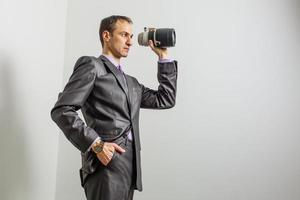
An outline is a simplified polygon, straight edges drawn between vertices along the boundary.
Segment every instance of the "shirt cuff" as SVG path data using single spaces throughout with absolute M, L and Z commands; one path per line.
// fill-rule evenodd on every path
M 173 62 L 175 60 L 169 59 L 159 59 L 158 62 L 160 63 L 164 63 Z

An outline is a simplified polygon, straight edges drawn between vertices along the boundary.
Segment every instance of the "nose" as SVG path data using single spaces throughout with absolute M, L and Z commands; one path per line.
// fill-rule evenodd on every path
M 133 42 L 133 38 L 129 37 L 128 38 L 126 43 L 128 46 L 132 46 Z

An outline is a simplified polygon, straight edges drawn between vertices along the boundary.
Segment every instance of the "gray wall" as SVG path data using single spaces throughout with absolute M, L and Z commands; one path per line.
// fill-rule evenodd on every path
M 53 200 L 55 197 L 56 175 L 58 146 L 58 128 L 54 126 L 50 119 L 50 110 L 57 98 L 57 93 L 62 83 L 62 75 L 64 55 L 65 20 L 66 18 L 66 0 L 30 0 L 26 1 L 6 0 L 1 0 L 0 5 L 0 92 L 0 159 L 0 200 Z
M 163 27 L 175 27 L 177 34 L 177 46 L 169 51 L 172 58 L 179 61 L 178 94 L 176 108 L 164 111 L 142 110 L 140 123 L 142 146 L 142 156 L 144 191 L 136 194 L 136 199 L 145 200 L 155 199 L 222 200 L 298 200 L 300 196 L 300 157 L 299 153 L 300 111 L 300 19 L 300 3 L 291 0 L 283 1 L 254 0 L 202 1 L 178 1 L 164 0 L 119 2 L 115 1 L 108 2 L 92 0 L 85 2 L 77 0 L 68 1 L 31 1 L 22 2 L 2 0 L 0 4 L 1 31 L 0 36 L 0 124 L 1 138 L 0 142 L 1 168 L 0 199 L 9 200 L 28 199 L 84 200 L 84 193 L 79 183 L 80 153 L 66 139 L 50 119 L 49 112 L 58 95 L 71 73 L 76 59 L 84 54 L 98 56 L 101 52 L 101 46 L 97 34 L 99 23 L 102 18 L 112 14 L 122 14 L 130 16 L 134 21 L 134 32 L 135 36 L 142 31 L 144 26 Z M 136 40 L 129 57 L 123 61 L 125 72 L 138 78 L 145 85 L 153 88 L 157 88 L 156 73 L 156 56 L 147 48 L 138 46 Z

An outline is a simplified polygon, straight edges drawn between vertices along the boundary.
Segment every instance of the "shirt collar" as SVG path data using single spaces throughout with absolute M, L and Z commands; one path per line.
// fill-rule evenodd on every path
M 104 54 L 101 54 L 104 56 L 116 67 L 118 68 L 119 64 L 117 62 L 112 56 Z

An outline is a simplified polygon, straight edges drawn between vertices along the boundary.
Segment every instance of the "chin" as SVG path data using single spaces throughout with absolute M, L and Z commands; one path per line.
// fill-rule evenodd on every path
M 122 57 L 127 57 L 128 56 L 128 52 L 127 54 L 122 54 Z

